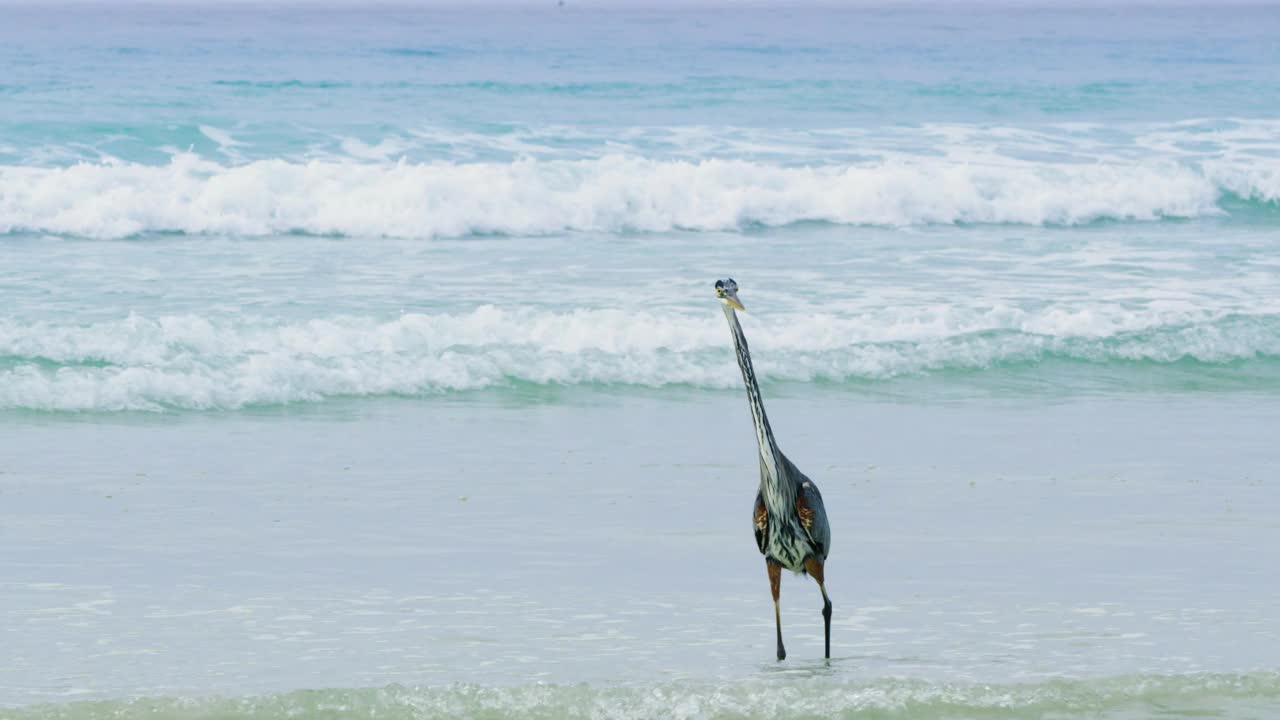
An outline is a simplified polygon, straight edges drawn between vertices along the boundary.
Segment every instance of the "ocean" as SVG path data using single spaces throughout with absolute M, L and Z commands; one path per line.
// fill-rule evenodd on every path
M 330 2 L 43 3 L 0 1 L 0 719 L 263 718 L 1273 718 L 1280 714 L 1280 486 L 1280 6 L 1269 4 L 962 2 L 650 4 L 578 0 L 476 5 Z M 809 577 L 784 576 L 781 605 L 788 660 L 774 661 L 772 599 L 748 518 L 759 478 L 751 419 L 714 281 L 738 281 L 744 326 L 778 443 L 822 489 L 834 534 L 825 577 L 834 605 L 832 659 L 822 660 L 821 596 Z

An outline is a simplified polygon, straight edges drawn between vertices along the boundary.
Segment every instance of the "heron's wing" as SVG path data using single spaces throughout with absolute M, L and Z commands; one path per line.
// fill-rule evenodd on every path
M 758 491 L 755 502 L 753 514 L 753 520 L 754 532 L 756 543 L 761 553 L 765 553 L 766 548 L 767 536 L 768 514 L 762 496 Z
M 785 460 L 790 476 L 797 484 L 796 510 L 803 528 L 823 559 L 827 557 L 830 547 L 830 527 L 821 494 L 816 484 L 795 467 L 789 460 Z

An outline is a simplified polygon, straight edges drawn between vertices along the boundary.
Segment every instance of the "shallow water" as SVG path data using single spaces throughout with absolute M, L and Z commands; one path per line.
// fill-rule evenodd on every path
M 10 421 L 4 435 L 6 626 L 12 657 L 0 686 L 7 701 L 23 704 L 85 694 L 102 697 L 275 693 L 293 688 L 473 685 L 518 688 L 540 683 L 694 692 L 700 682 L 759 689 L 747 679 L 809 678 L 827 693 L 904 677 L 908 694 L 947 683 L 963 695 L 988 684 L 1038 687 L 1063 677 L 1107 684 L 1124 675 L 1201 687 L 1191 673 L 1259 672 L 1274 665 L 1276 585 L 1264 552 L 1280 534 L 1273 448 L 1274 402 L 1253 398 L 918 405 L 821 392 L 775 400 L 770 406 L 785 448 L 822 486 L 837 533 L 826 575 L 836 604 L 834 660 L 823 665 L 817 588 L 802 576 L 783 580 L 783 618 L 791 659 L 773 663 L 770 603 L 763 567 L 746 530 L 755 474 L 746 409 L 734 392 L 680 401 L 576 394 L 557 403 L 513 404 L 499 396 L 425 405 L 407 400 L 352 404 L 327 410 L 186 417 Z

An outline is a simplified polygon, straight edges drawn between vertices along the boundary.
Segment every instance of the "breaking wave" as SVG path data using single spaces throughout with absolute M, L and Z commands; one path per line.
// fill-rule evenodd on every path
M 262 160 L 240 164 L 225 164 L 182 153 L 161 166 L 110 160 L 58 167 L 0 166 L 0 233 L 29 232 L 117 239 L 151 232 L 251 236 L 285 233 L 416 238 L 461 237 L 478 234 L 535 235 L 582 231 L 603 233 L 732 230 L 806 222 L 892 226 L 971 223 L 1075 225 L 1104 220 L 1141 221 L 1223 215 L 1230 198 L 1270 207 L 1280 201 L 1280 170 L 1254 161 L 1053 163 L 1011 160 L 971 162 L 948 158 L 901 158 L 831 165 L 796 166 L 739 159 L 655 159 L 626 154 L 574 160 L 522 159 L 511 162 L 359 162 L 349 158 L 308 161 Z
M 844 682 L 813 679 L 781 682 L 675 683 L 613 687 L 540 685 L 506 688 L 464 685 L 436 688 L 414 688 L 395 685 L 379 689 L 345 690 L 303 690 L 255 698 L 147 698 L 40 705 L 10 711 L 6 716 L 15 720 L 73 720 L 95 718 L 174 720 L 217 717 L 232 720 L 275 720 L 287 718 L 326 718 L 414 720 L 484 718 L 628 719 L 635 718 L 711 719 L 790 718 L 910 718 L 921 720 L 985 717 L 1002 718 L 1048 717 L 1105 719 L 1160 716 L 1241 718 L 1270 716 L 1280 703 L 1280 680 L 1273 672 L 1234 675 L 1134 676 L 1088 680 L 1052 680 L 1038 683 L 994 685 L 887 679 L 864 682 Z
M 0 319 L 0 408 L 69 411 L 224 409 L 379 395 L 428 396 L 462 391 L 535 385 L 689 386 L 712 389 L 737 387 L 740 382 L 721 317 L 700 315 L 637 313 L 600 309 L 565 312 L 485 306 L 460 314 L 405 314 L 391 319 L 349 316 L 287 322 L 268 318 L 133 315 L 120 320 L 78 325 Z M 1033 312 L 1011 307 L 983 309 L 924 308 L 850 316 L 800 314 L 744 319 L 759 375 L 767 382 L 873 382 L 896 377 L 954 372 L 996 373 L 1056 361 L 1095 366 L 1276 364 L 1280 359 L 1280 316 L 1167 312 L 1128 312 L 1102 306 L 1095 308 L 1050 308 Z

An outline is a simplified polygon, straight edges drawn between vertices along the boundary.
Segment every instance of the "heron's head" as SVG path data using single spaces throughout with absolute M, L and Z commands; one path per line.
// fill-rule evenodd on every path
M 737 297 L 738 287 L 737 283 L 733 279 L 729 278 L 728 279 L 718 280 L 715 284 L 715 288 L 717 296 L 726 307 L 732 308 L 741 311 L 745 311 L 744 307 Z

